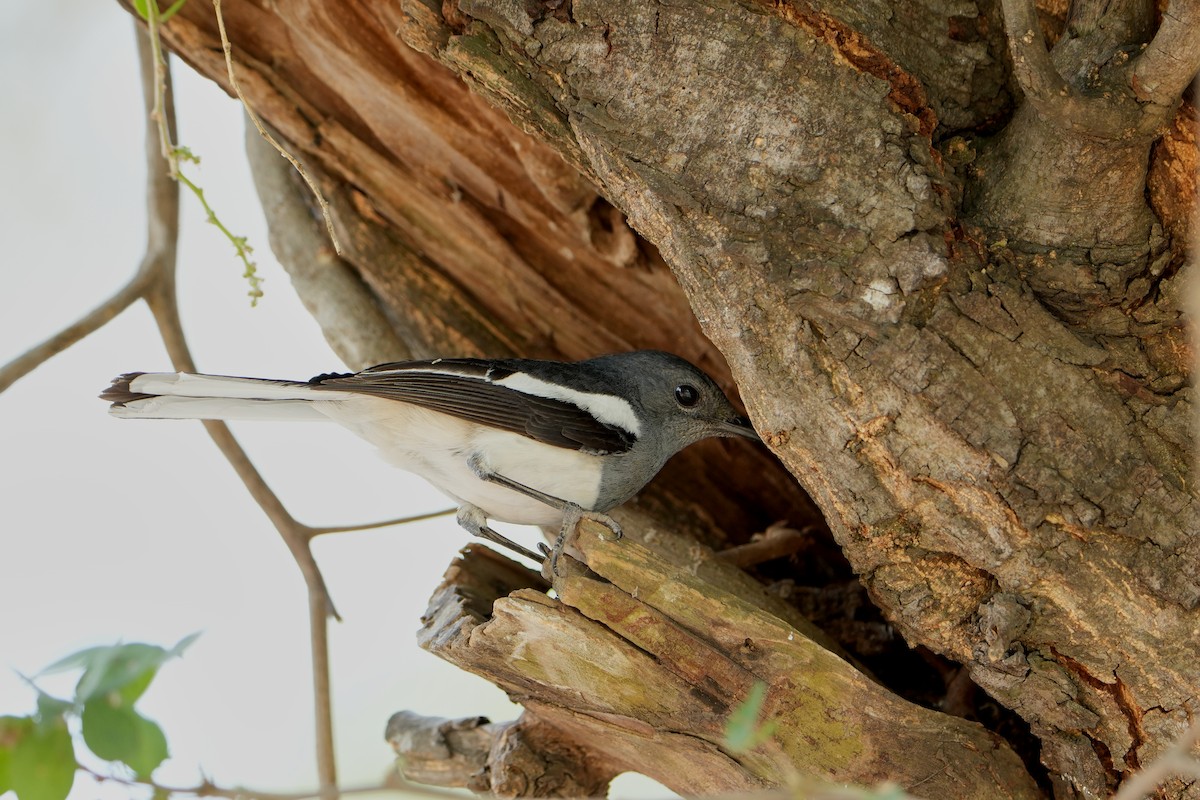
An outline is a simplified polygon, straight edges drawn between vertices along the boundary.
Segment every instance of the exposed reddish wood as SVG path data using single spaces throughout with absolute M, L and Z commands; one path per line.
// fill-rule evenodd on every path
M 721 356 L 702 334 L 681 289 L 654 247 L 633 233 L 622 216 L 552 148 L 523 132 L 443 66 L 407 46 L 395 32 L 409 21 L 397 0 L 366 5 L 300 0 L 268 7 L 237 1 L 222 4 L 241 87 L 257 111 L 305 162 L 322 174 L 349 263 L 372 290 L 411 356 L 506 355 L 572 359 L 627 349 L 665 349 L 689 359 L 713 375 L 731 394 L 737 391 Z M 736 442 L 706 442 L 675 458 L 640 503 L 661 513 L 691 516 L 693 531 L 714 543 L 742 538 L 778 519 L 824 527 L 815 508 L 778 463 L 764 450 Z M 163 31 L 167 43 L 202 73 L 229 90 L 214 16 L 208 3 L 188 3 Z M 384 347 L 373 360 L 361 345 L 350 355 L 377 363 L 395 355 Z

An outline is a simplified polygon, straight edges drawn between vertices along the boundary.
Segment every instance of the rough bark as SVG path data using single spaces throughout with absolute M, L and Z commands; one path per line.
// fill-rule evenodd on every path
M 1019 33 L 1010 63 L 997 9 L 968 2 L 907 4 L 719 2 L 705 4 L 430 2 L 252 4 L 224 3 L 244 88 L 255 106 L 327 181 L 352 266 L 411 352 L 575 356 L 630 347 L 663 347 L 694 359 L 733 385 L 708 337 L 728 362 L 756 425 L 796 480 L 811 494 L 873 599 L 908 639 L 965 665 L 976 682 L 1031 724 L 1060 796 L 1101 796 L 1185 729 L 1199 681 L 1200 530 L 1192 465 L 1190 354 L 1180 313 L 1186 209 L 1195 189 L 1187 125 L 1160 141 L 1183 87 L 1163 65 L 1168 52 L 1189 59 L 1188 5 L 1169 9 L 1160 26 L 1143 3 L 1078 4 L 1053 51 Z M 639 508 L 670 531 L 682 508 L 709 543 L 734 541 L 776 519 L 805 522 L 805 500 L 763 454 L 716 444 L 679 461 Z M 166 29 L 169 42 L 204 73 L 225 82 L 213 23 L 204 4 L 189 3 Z M 1007 4 L 1007 25 L 1020 22 L 1021 3 Z M 1172 796 L 1197 796 L 1179 783 Z
M 524 99 L 511 103 L 495 83 L 513 73 L 530 75 L 564 118 L 595 179 L 673 266 L 705 329 L 730 360 L 754 418 L 771 444 L 826 512 L 836 535 L 876 598 L 911 638 L 968 665 L 978 682 L 1033 723 L 1044 742 L 1045 762 L 1083 792 L 1099 793 L 1183 731 L 1196 684 L 1197 510 L 1189 465 L 1188 388 L 1156 394 L 1139 379 L 1162 377 L 1149 368 L 1125 372 L 1108 351 L 1125 345 L 1082 335 L 1054 316 L 1009 258 L 983 264 L 952 219 L 954 184 L 933 152 L 921 110 L 895 103 L 906 84 L 889 69 L 866 70 L 827 46 L 807 13 L 732 4 L 707 7 L 575 3 L 568 21 L 466 1 L 459 7 L 479 23 L 432 50 L 528 123 L 537 124 Z M 1151 287 L 1149 211 L 1131 186 L 1102 185 L 1090 214 L 1107 202 L 1116 211 L 1140 204 L 1143 225 L 1117 228 L 1115 247 L 1141 238 L 1138 252 L 1104 256 L 1135 267 Z M 1080 164 L 1042 153 L 1041 165 L 1064 177 Z M 1178 323 L 1178 304 L 1167 303 L 1168 320 L 1151 322 L 1160 335 Z M 806 136 L 802 121 L 821 119 L 821 137 Z M 663 134 L 661 119 L 697 120 Z M 1110 281 L 1123 291 L 1135 276 L 1123 272 Z M 1129 331 L 1116 326 L 1104 332 L 1118 340 Z M 835 160 L 822 139 L 839 142 Z

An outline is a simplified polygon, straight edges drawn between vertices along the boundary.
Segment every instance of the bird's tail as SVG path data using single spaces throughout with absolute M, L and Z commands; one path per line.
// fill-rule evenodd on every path
M 99 395 L 101 399 L 111 401 L 110 414 L 122 418 L 239 420 L 328 420 L 326 416 L 312 407 L 312 400 L 334 400 L 345 393 L 318 390 L 308 383 L 291 381 L 232 377 L 185 373 L 129 373 L 115 378 L 111 386 Z

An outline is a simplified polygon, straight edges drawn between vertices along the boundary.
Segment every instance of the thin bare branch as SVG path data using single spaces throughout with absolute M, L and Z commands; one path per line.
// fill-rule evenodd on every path
M 150 233 L 145 263 L 152 272 L 145 296 L 175 369 L 194 372 L 195 368 L 179 318 L 175 284 L 176 245 L 178 234 L 178 182 L 171 180 L 170 164 L 174 159 L 155 156 L 154 141 L 174 128 L 174 110 L 170 90 L 170 75 L 153 43 L 154 28 L 144 32 L 138 27 L 138 43 L 145 103 L 148 114 L 146 148 L 148 164 Z M 337 796 L 330 693 L 327 627 L 329 616 L 338 617 L 319 568 L 314 559 L 302 526 L 294 520 L 266 483 L 224 422 L 204 421 L 205 429 L 283 538 L 300 569 L 308 589 L 317 743 L 317 765 L 322 800 L 330 800 Z M 153 9 L 154 0 L 146 5 Z
M 1164 12 L 1159 30 L 1143 52 L 1135 59 L 1132 72 L 1133 88 L 1137 95 L 1158 105 L 1172 108 L 1200 70 L 1200 4 L 1193 0 L 1183 2 L 1172 2 Z
M 178 191 L 170 175 L 160 176 L 159 162 L 167 159 L 167 148 L 172 140 L 173 122 L 162 106 L 172 102 L 161 51 L 152 35 L 148 53 L 141 55 L 141 37 L 139 33 L 139 47 L 143 77 L 153 88 L 153 95 L 147 95 L 147 128 L 148 141 L 160 140 L 164 149 L 160 157 L 150 150 L 147 154 L 147 200 L 150 210 L 145 253 L 135 275 L 127 284 L 85 316 L 0 368 L 0 393 L 55 355 L 65 350 L 111 321 L 136 300 L 145 296 L 150 287 L 165 270 L 174 274 L 175 246 L 178 236 Z M 157 9 L 154 3 L 148 3 L 148 26 L 156 31 Z
M 85 316 L 6 364 L 0 370 L 0 393 L 46 361 L 89 335 L 109 322 L 142 296 L 146 283 L 144 275 L 140 274 Z
M 337 254 L 341 256 L 343 252 L 335 231 L 329 206 L 326 200 L 310 174 L 297 159 L 280 144 L 266 129 L 243 93 L 235 75 L 231 50 L 231 44 L 228 38 L 221 9 L 221 0 L 212 0 L 216 16 L 230 83 L 250 119 L 261 136 L 273 146 L 283 157 L 289 161 L 309 186 L 320 207 L 326 224 L 327 232 Z
M 171 127 L 173 123 L 168 123 L 165 105 L 170 101 L 168 94 L 168 77 L 165 57 L 162 51 L 161 38 L 159 34 L 159 10 L 156 2 L 146 2 L 146 17 L 152 62 L 153 104 L 149 112 L 149 118 L 157 125 L 161 156 L 168 164 L 169 173 L 172 180 L 178 176 L 178 163 L 174 156 L 174 147 Z
M 787 526 L 781 522 L 771 526 L 761 535 L 742 545 L 736 546 L 719 552 L 718 557 L 743 569 L 772 560 L 795 554 L 811 542 L 816 529 L 809 527 L 799 530 Z
M 285 793 L 261 791 L 243 787 L 221 787 L 207 780 L 192 786 L 174 786 L 162 784 L 149 779 L 121 777 L 105 774 L 83 765 L 77 765 L 79 769 L 101 783 L 111 783 L 128 787 L 142 787 L 154 789 L 156 793 L 168 796 L 182 795 L 195 797 L 216 798 L 227 798 L 231 800 L 312 800 L 324 797 L 319 791 Z M 391 791 L 408 793 L 414 791 L 408 787 L 395 787 L 385 784 L 377 784 L 340 790 L 343 796 L 386 792 Z M 439 798 L 448 798 L 448 793 L 434 795 Z M 423 794 L 423 790 L 417 789 L 417 794 Z
M 734 792 L 709 796 L 709 800 L 868 800 L 885 797 L 889 800 L 909 800 L 913 796 L 892 785 L 883 785 L 874 789 L 849 786 L 837 786 L 817 780 L 797 776 L 783 789 Z M 313 800 L 321 796 L 316 792 L 283 793 L 259 791 L 245 787 L 223 788 L 207 780 L 193 786 L 169 786 L 145 779 L 110 776 L 81 765 L 79 769 L 101 783 L 112 783 L 123 786 L 149 788 L 168 796 L 180 795 L 235 800 Z M 463 793 L 412 784 L 393 773 L 394 779 L 383 784 L 362 786 L 341 790 L 344 796 L 390 792 L 430 800 L 461 800 Z M 582 798 L 562 798 L 562 800 L 600 800 L 600 798 Z
M 304 533 L 310 539 L 320 535 L 362 531 L 423 521 L 455 514 L 458 509 L 450 508 L 437 511 L 413 515 L 384 521 L 354 525 L 322 527 L 301 526 Z
M 308 593 L 314 702 L 314 718 L 317 760 L 317 769 L 321 800 L 337 800 L 339 795 L 333 731 L 331 674 L 329 654 L 328 627 L 330 607 L 326 602 L 328 595 L 314 590 L 311 586 Z
M 122 288 L 82 318 L 0 368 L 0 393 L 52 357 L 104 326 L 138 299 L 147 301 L 175 369 L 195 371 L 178 312 L 175 283 L 179 221 L 179 191 L 178 154 L 173 142 L 175 124 L 170 75 L 158 35 L 159 14 L 156 2 L 148 2 L 146 30 L 135 24 L 146 115 L 147 197 L 148 219 L 146 251 L 134 277 Z M 432 518 L 451 512 L 443 511 L 369 524 L 314 528 L 296 522 L 264 480 L 224 423 L 206 420 L 205 429 L 283 538 L 301 571 L 308 590 L 317 737 L 320 798 L 330 800 L 338 796 L 334 758 L 327 626 L 329 617 L 339 618 L 308 542 L 317 535 L 369 529 Z M 296 800 L 316 794 L 278 795 L 219 789 L 208 784 L 193 788 L 169 790 L 200 796 L 233 797 L 258 797 L 264 800 Z M 103 780 L 113 778 L 92 773 Z

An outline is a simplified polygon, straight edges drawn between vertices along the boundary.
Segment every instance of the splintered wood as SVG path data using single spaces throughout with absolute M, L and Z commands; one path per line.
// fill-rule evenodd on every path
M 557 734 L 548 738 L 574 761 L 601 765 L 601 773 L 641 772 L 687 795 L 769 788 L 800 774 L 833 782 L 871 785 L 891 779 L 920 797 L 1039 797 L 1019 760 L 1000 739 L 976 724 L 907 703 L 751 599 L 722 589 L 704 574 L 628 539 L 609 541 L 605 528 L 585 522 L 574 544 L 579 560 L 564 555 L 551 588 L 541 576 L 482 546 L 467 546 L 433 596 L 419 637 L 423 648 L 498 685 L 526 708 L 521 725 L 537 724 Z M 726 743 L 728 722 L 758 681 L 767 689 L 760 720 L 775 727 L 771 735 L 751 750 L 737 752 Z M 504 757 L 493 751 L 486 768 L 502 774 Z

